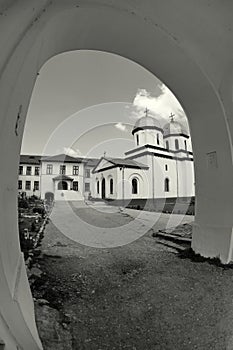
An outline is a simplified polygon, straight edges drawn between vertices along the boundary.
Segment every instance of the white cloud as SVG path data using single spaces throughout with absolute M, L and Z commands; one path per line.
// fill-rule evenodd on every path
M 161 94 L 157 97 L 152 96 L 150 92 L 145 89 L 138 89 L 138 90 L 133 102 L 133 110 L 131 116 L 134 120 L 144 115 L 145 108 L 149 108 L 149 113 L 153 116 L 159 117 L 162 123 L 166 123 L 169 119 L 169 115 L 174 112 L 175 116 L 175 120 L 179 121 L 187 126 L 187 119 L 185 114 L 179 102 L 171 91 L 163 84 L 160 86 Z
M 63 152 L 64 154 L 74 157 L 78 157 L 82 156 L 81 152 L 79 150 L 71 148 L 72 147 L 64 147 Z
M 123 131 L 125 131 L 126 133 L 127 129 L 126 125 L 122 124 L 124 123 L 119 122 L 116 124 L 115 123 L 115 127 L 120 130 Z

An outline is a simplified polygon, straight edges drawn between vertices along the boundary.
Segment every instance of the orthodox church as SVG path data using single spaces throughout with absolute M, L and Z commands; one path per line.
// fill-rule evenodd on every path
M 153 206 L 160 201 L 164 203 L 167 199 L 174 200 L 180 199 L 185 201 L 194 196 L 194 176 L 193 157 L 191 140 L 187 130 L 182 124 L 174 119 L 174 115 L 170 115 L 170 122 L 162 127 L 160 120 L 149 115 L 147 108 L 144 116 L 138 119 L 132 130 L 132 135 L 134 139 L 135 147 L 125 153 L 125 158 L 116 158 L 102 157 L 92 171 L 93 176 L 92 181 L 92 197 L 105 199 L 114 201 L 117 204 L 123 205 L 144 203 L 143 206 Z

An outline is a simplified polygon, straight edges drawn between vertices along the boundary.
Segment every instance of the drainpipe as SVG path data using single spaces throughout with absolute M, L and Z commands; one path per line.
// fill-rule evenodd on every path
M 176 169 L 177 183 L 177 198 L 179 198 L 179 176 L 178 169 L 177 156 L 176 157 Z
M 152 152 L 152 191 L 153 207 L 154 207 L 155 191 L 155 187 L 154 180 L 155 182 L 154 171 L 154 156 Z
M 124 207 L 125 198 L 125 194 L 124 181 L 124 171 L 125 167 L 123 165 L 122 170 L 122 193 L 123 207 Z

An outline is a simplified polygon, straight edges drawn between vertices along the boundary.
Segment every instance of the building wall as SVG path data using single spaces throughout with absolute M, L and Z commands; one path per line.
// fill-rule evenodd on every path
M 83 197 L 84 193 L 84 163 L 70 163 L 42 161 L 41 170 L 41 198 L 44 199 L 45 197 L 46 192 L 51 192 L 55 194 L 57 190 L 57 183 L 55 187 L 55 183 L 53 179 L 53 178 L 59 175 L 60 175 L 60 166 L 65 164 L 66 168 L 66 175 L 75 180 L 73 181 L 78 181 L 78 191 Z M 73 175 L 73 166 L 77 166 L 78 164 L 79 168 L 79 174 L 77 175 Z M 52 174 L 47 174 L 47 165 L 51 165 L 49 164 L 53 165 L 53 167 Z M 68 182 L 68 189 L 70 185 Z
M 19 194 L 23 192 L 25 192 L 27 197 L 34 195 L 35 195 L 38 197 L 40 197 L 40 176 L 41 170 L 40 165 L 26 164 L 21 164 L 19 165 L 23 167 L 23 174 L 18 176 L 18 181 L 22 181 L 22 189 L 19 189 L 18 187 L 18 192 Z M 39 190 L 35 190 L 34 192 L 34 183 L 35 181 L 39 181 Z M 26 189 L 26 181 L 30 181 L 31 187 L 30 191 Z M 26 175 L 26 168 L 30 166 L 31 168 L 31 175 Z M 39 175 L 35 175 L 35 170 L 36 166 L 38 168 L 39 166 Z

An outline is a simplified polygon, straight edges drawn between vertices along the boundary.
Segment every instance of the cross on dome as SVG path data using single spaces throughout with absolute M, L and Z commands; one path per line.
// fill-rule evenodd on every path
M 169 117 L 171 122 L 175 121 L 174 120 L 175 114 L 171 113 Z
M 144 112 L 146 117 L 148 117 L 149 110 L 146 106 L 146 108 Z

